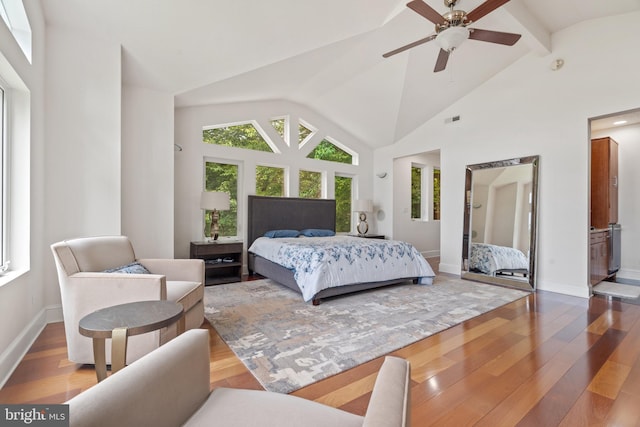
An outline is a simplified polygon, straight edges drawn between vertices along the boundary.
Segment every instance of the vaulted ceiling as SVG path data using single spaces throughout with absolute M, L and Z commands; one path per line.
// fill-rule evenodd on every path
M 43 2 L 47 24 L 71 28 L 98 38 L 109 39 L 124 46 L 123 75 L 125 83 L 161 90 L 175 95 L 176 107 L 271 99 L 286 99 L 300 103 L 323 115 L 374 148 L 393 143 L 524 55 L 553 55 L 552 34 L 581 21 L 640 10 L 640 0 L 513 0 L 479 20 L 472 27 L 522 34 L 522 38 L 512 47 L 467 40 L 451 56 L 445 71 L 432 72 L 440 48 L 432 41 L 386 59 L 381 54 L 434 33 L 434 24 L 406 7 L 407 0 L 271 0 L 267 1 L 189 0 L 48 0 Z M 485 0 L 459 0 L 456 8 L 470 12 Z M 442 0 L 423 0 L 440 13 L 448 11 Z

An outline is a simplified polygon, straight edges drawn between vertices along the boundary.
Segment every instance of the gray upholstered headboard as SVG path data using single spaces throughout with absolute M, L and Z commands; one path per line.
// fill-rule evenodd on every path
M 290 229 L 301 230 L 307 228 L 318 228 L 335 230 L 336 218 L 336 204 L 334 199 L 314 199 L 258 196 L 248 195 L 248 223 L 247 248 L 249 248 L 255 239 L 264 235 L 265 231 L 280 229 Z

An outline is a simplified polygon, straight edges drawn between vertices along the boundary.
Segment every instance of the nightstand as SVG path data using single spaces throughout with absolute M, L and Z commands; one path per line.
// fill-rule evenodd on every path
M 374 239 L 385 239 L 385 237 L 384 235 L 374 234 L 367 234 L 363 235 L 353 234 L 349 234 L 349 236 L 356 237 Z
M 241 281 L 243 245 L 242 241 L 214 241 L 210 242 L 190 242 L 190 258 L 195 259 L 203 259 L 205 262 L 205 286 L 221 284 Z

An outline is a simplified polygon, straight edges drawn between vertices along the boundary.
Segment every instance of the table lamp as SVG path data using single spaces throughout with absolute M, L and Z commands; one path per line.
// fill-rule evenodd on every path
M 368 231 L 368 225 L 366 221 L 366 212 L 373 212 L 373 202 L 369 199 L 357 199 L 354 204 L 353 212 L 359 212 L 359 221 L 357 225 L 357 231 L 359 235 L 365 235 Z
M 219 235 L 219 210 L 229 210 L 230 206 L 230 198 L 229 194 L 225 192 L 209 191 L 203 191 L 201 194 L 200 205 L 201 209 L 205 211 L 205 230 L 204 232 L 206 240 L 210 240 L 213 232 L 213 241 L 217 240 Z M 206 214 L 210 212 L 211 218 L 207 227 Z

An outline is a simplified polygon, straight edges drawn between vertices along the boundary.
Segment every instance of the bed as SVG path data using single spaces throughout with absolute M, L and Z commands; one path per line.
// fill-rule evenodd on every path
M 526 278 L 529 266 L 529 260 L 523 252 L 515 248 L 482 243 L 472 243 L 470 248 L 469 267 L 471 271 L 479 272 L 493 276 L 504 275 L 521 275 Z
M 305 300 L 317 305 L 325 298 L 405 282 L 431 284 L 434 276 L 433 270 L 415 248 L 409 243 L 378 239 L 368 239 L 348 236 L 324 237 L 304 237 L 276 239 L 263 238 L 266 232 L 274 230 L 302 230 L 306 229 L 325 230 L 335 230 L 336 213 L 335 208 L 335 200 L 248 196 L 248 267 L 250 273 L 257 273 L 288 287 L 301 294 Z M 334 254 L 338 251 L 349 256 L 364 251 L 370 254 L 374 252 L 392 254 L 395 258 L 399 253 L 412 259 L 417 264 L 400 270 L 398 274 L 390 275 L 385 267 L 385 276 L 379 273 L 373 276 L 369 275 L 366 280 L 359 279 L 359 273 L 351 271 L 346 275 L 348 282 L 333 283 L 333 273 L 325 271 L 315 274 L 314 279 L 320 283 L 318 289 L 311 289 L 305 283 L 301 289 L 297 279 L 303 274 L 292 263 L 284 266 L 255 253 L 265 239 L 284 244 L 293 242 L 294 246 L 302 247 L 309 255 L 314 251 L 309 247 L 315 240 Z M 366 272 L 377 267 L 364 268 L 364 260 L 352 260 L 349 262 L 353 268 Z M 341 243 L 343 249 L 333 249 L 329 243 L 332 239 Z M 297 258 L 308 260 L 311 255 L 297 256 Z M 290 247 L 282 251 L 291 254 L 294 249 Z M 278 252 L 281 250 L 272 248 L 267 251 Z M 376 257 L 379 267 L 383 260 Z

